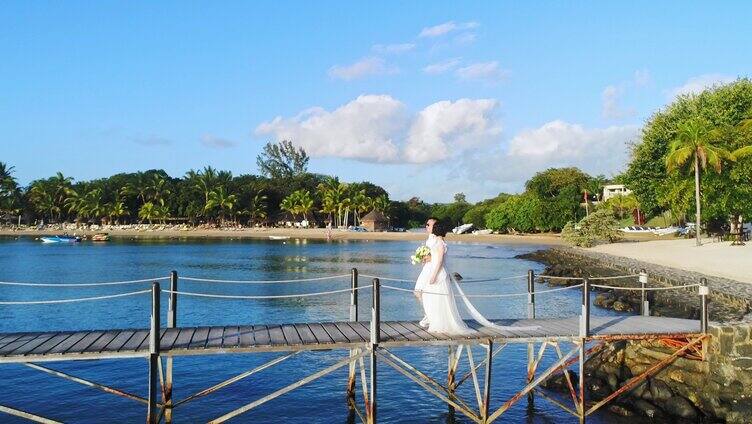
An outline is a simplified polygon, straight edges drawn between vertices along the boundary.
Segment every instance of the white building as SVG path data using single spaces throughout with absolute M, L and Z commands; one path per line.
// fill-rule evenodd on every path
M 606 201 L 610 198 L 619 195 L 627 195 L 631 193 L 631 190 L 627 189 L 623 184 L 613 184 L 611 185 L 605 185 L 603 188 L 603 196 L 601 200 Z

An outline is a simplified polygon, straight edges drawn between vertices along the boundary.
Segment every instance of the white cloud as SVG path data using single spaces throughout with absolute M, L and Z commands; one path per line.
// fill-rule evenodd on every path
M 645 69 L 635 70 L 633 80 L 634 78 L 634 83 L 636 87 L 644 87 L 652 82 L 652 76 L 649 70 Z
M 489 62 L 476 63 L 457 69 L 456 73 L 459 78 L 463 80 L 473 80 L 484 81 L 490 83 L 497 83 L 509 77 L 510 71 L 502 69 L 497 61 L 493 61 Z
M 257 135 L 271 135 L 277 140 L 289 140 L 305 149 L 311 156 L 318 157 L 322 156 L 347 158 L 370 162 L 413 163 L 427 163 L 441 161 L 488 142 L 502 131 L 493 113 L 499 102 L 489 99 L 460 99 L 456 101 L 442 101 L 429 105 L 415 115 L 411 115 L 401 102 L 387 95 L 362 95 L 354 100 L 330 112 L 321 108 L 312 108 L 290 118 L 277 117 L 271 121 L 260 124 L 255 131 Z
M 716 85 L 726 84 L 734 81 L 736 79 L 731 76 L 720 74 L 705 74 L 689 78 L 683 85 L 674 88 L 668 91 L 668 97 L 673 98 L 681 95 L 692 94 L 696 94 L 701 92 Z
M 467 32 L 465 33 L 457 36 L 454 40 L 455 44 L 461 45 L 474 43 L 477 38 L 477 34 L 473 32 Z
M 455 23 L 454 21 L 449 21 L 444 23 L 430 27 L 426 27 L 419 33 L 419 37 L 426 38 L 432 38 L 441 36 L 457 30 L 464 30 L 477 28 L 480 25 L 476 22 Z
M 442 161 L 462 151 L 485 144 L 501 133 L 501 128 L 493 117 L 493 113 L 499 103 L 495 100 L 489 99 L 461 99 L 454 102 L 448 101 L 441 101 L 428 106 L 420 112 L 411 127 L 404 152 L 406 158 L 409 162 L 422 163 Z
M 429 74 L 440 74 L 444 73 L 453 69 L 460 64 L 461 60 L 460 58 L 455 58 L 444 61 L 428 65 L 423 68 L 423 72 Z
M 413 43 L 402 43 L 400 44 L 390 44 L 386 45 L 378 44 L 372 46 L 372 50 L 377 53 L 382 54 L 398 54 L 407 52 L 412 50 L 417 46 Z
M 134 143 L 139 144 L 145 146 L 167 146 L 173 144 L 172 140 L 163 137 L 157 136 L 139 136 L 137 137 L 132 137 L 131 139 Z
M 362 95 L 354 100 L 330 112 L 320 108 L 311 108 L 292 118 L 277 117 L 270 122 L 260 124 L 255 131 L 260 135 L 273 134 L 277 140 L 290 140 L 297 145 L 303 147 L 311 156 L 328 156 L 350 158 L 378 162 L 387 162 L 396 161 L 398 154 L 397 139 L 405 130 L 407 124 L 404 104 L 388 95 Z
M 210 134 L 204 134 L 201 139 L 201 144 L 205 147 L 219 149 L 224 149 L 233 147 L 237 144 L 233 141 L 215 136 Z
M 602 91 L 602 116 L 607 119 L 622 119 L 626 117 L 634 116 L 636 112 L 634 109 L 624 109 L 620 104 L 621 98 L 624 93 L 624 86 L 619 86 L 609 85 Z
M 349 65 L 336 65 L 330 68 L 328 72 L 331 78 L 340 79 L 348 81 L 373 75 L 380 75 L 397 73 L 398 72 L 397 68 L 388 66 L 383 59 L 376 57 L 367 57 Z
M 490 180 L 502 183 L 516 183 L 520 186 L 536 172 L 551 167 L 575 166 L 593 175 L 600 174 L 610 175 L 619 171 L 628 158 L 628 143 L 638 136 L 639 128 L 632 125 L 601 128 L 586 128 L 581 125 L 557 120 L 546 123 L 537 129 L 524 130 L 514 136 L 505 149 L 500 146 L 495 150 L 467 156 L 463 161 L 470 177 L 475 180 Z

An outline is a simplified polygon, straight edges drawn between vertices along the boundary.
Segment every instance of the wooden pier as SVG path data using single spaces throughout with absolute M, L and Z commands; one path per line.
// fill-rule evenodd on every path
M 178 276 L 174 270 L 169 278 L 167 326 L 160 326 L 160 296 L 163 291 L 157 281 L 152 284 L 151 328 L 52 332 L 24 332 L 0 334 L 0 363 L 16 363 L 145 404 L 147 423 L 172 422 L 174 408 L 264 370 L 304 351 L 343 350 L 342 359 L 319 371 L 211 421 L 215 423 L 224 422 L 340 368 L 350 367 L 346 387 L 350 408 L 366 423 L 377 423 L 377 362 L 388 365 L 476 423 L 493 422 L 524 396 L 533 403 L 535 392 L 585 422 L 587 416 L 689 351 L 702 353 L 707 336 L 707 286 L 699 285 L 703 308 L 702 320 L 692 320 L 648 316 L 649 305 L 645 302 L 642 316 L 595 317 L 590 315 L 589 291 L 592 285 L 587 278 L 573 288 L 582 290 L 582 314 L 578 316 L 561 319 L 535 319 L 535 297 L 547 291 L 535 293 L 533 273 L 528 274 L 528 292 L 520 294 L 527 298 L 529 318 L 494 320 L 504 328 L 484 327 L 473 321 L 466 321 L 475 333 L 461 337 L 428 332 L 413 321 L 387 321 L 380 318 L 381 281 L 374 277 L 369 286 L 358 287 L 358 270 L 353 270 L 350 279 L 350 320 L 337 322 L 309 322 L 282 324 L 240 324 L 231 326 L 177 327 L 177 295 L 218 296 L 177 291 Z M 594 402 L 586 398 L 584 365 L 587 358 L 612 341 L 638 339 L 669 339 L 680 342 L 675 353 L 634 378 L 607 398 Z M 280 352 L 282 356 L 176 402 L 172 397 L 172 367 L 174 357 L 195 355 L 250 354 L 258 352 Z M 66 374 L 39 364 L 48 362 L 120 358 L 146 358 L 148 363 L 149 393 L 147 398 Z M 527 386 L 493 411 L 490 404 L 493 359 L 506 345 L 520 343 L 528 345 Z M 392 353 L 391 348 L 409 346 L 438 346 L 448 346 L 449 358 L 446 383 L 439 382 Z M 557 373 L 564 373 L 571 399 L 564 399 L 540 389 L 540 382 Z M 371 290 L 373 295 L 369 321 L 359 321 L 357 292 L 364 289 Z M 59 421 L 0 404 L 0 411 L 38 422 L 54 423 Z M 458 396 L 455 390 L 466 381 L 473 381 L 477 405 Z M 546 369 L 539 372 L 538 368 L 547 349 L 555 351 L 557 360 Z M 459 378 L 456 374 L 464 349 L 469 371 Z M 472 346 L 483 346 L 486 357 L 475 363 Z M 362 406 L 355 401 L 358 376 L 361 381 Z M 578 381 L 574 381 L 567 370 L 573 365 L 578 365 Z M 640 278 L 638 290 L 647 291 L 646 278 Z M 144 290 L 125 294 L 142 294 Z

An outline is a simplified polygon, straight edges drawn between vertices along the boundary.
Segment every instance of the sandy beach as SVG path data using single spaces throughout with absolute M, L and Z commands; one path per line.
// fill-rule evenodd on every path
M 244 228 L 242 229 L 196 229 L 182 230 L 174 229 L 152 230 L 119 229 L 85 230 L 68 230 L 68 234 L 85 235 L 92 235 L 99 232 L 106 232 L 115 237 L 138 238 L 168 238 L 172 239 L 193 238 L 213 238 L 236 239 L 250 238 L 259 239 L 267 239 L 271 236 L 288 237 L 295 239 L 313 239 L 326 240 L 326 229 L 262 228 Z M 484 235 L 462 234 L 447 234 L 447 240 L 461 242 L 499 244 L 558 245 L 565 244 L 557 234 L 513 235 L 505 235 L 492 234 Z M 332 240 L 395 240 L 424 241 L 426 237 L 424 233 L 404 232 L 357 232 L 338 230 L 332 230 L 331 235 Z M 0 236 L 23 236 L 36 237 L 62 234 L 62 230 L 20 230 L 0 229 Z
M 646 262 L 710 275 L 714 275 L 742 282 L 752 283 L 752 242 L 744 246 L 730 246 L 730 242 L 713 242 L 709 239 L 703 240 L 702 246 L 695 246 L 695 239 L 674 239 L 669 240 L 634 242 L 624 242 L 597 246 L 590 249 L 596 251 L 630 258 Z

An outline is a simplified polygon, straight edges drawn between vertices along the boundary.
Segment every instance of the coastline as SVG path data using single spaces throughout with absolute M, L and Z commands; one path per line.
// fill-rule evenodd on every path
M 84 235 L 89 236 L 97 233 L 108 232 L 112 237 L 138 239 L 267 239 L 271 236 L 299 239 L 326 240 L 326 230 L 321 228 L 305 229 L 279 228 L 245 228 L 241 229 L 200 229 L 178 230 L 173 229 L 155 230 L 117 229 L 85 230 L 68 230 L 68 234 Z M 565 244 L 558 234 L 538 234 L 524 235 L 492 234 L 483 235 L 463 234 L 447 234 L 447 241 L 454 242 L 530 245 L 549 245 L 553 246 Z M 331 240 L 368 240 L 391 241 L 425 241 L 425 233 L 403 232 L 354 232 L 338 230 L 331 230 Z M 39 230 L 28 229 L 20 230 L 0 229 L 0 236 L 9 237 L 37 237 L 60 234 L 64 231 L 51 229 Z

